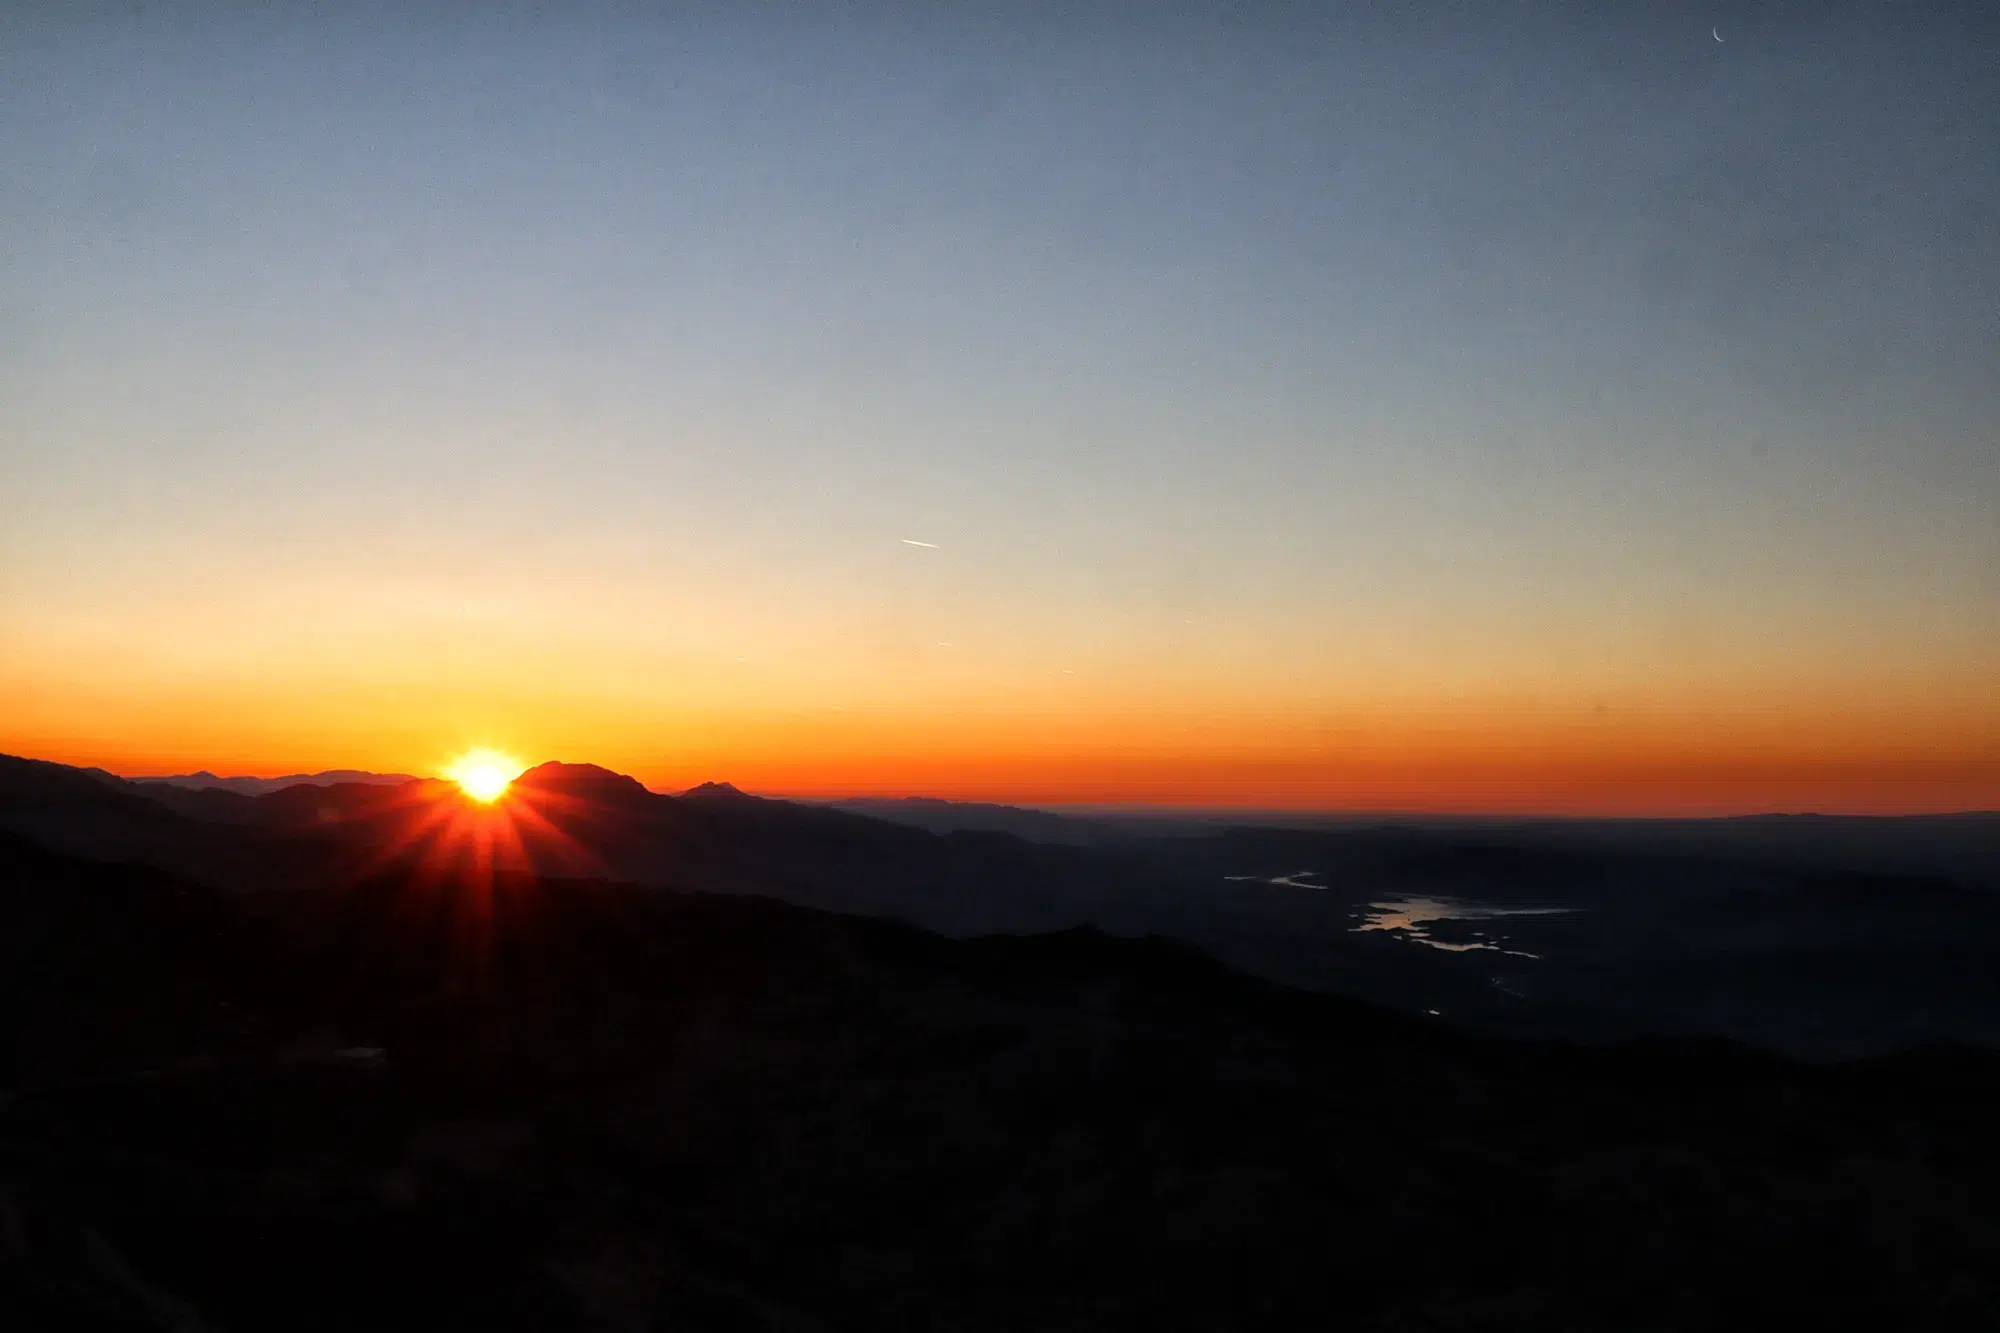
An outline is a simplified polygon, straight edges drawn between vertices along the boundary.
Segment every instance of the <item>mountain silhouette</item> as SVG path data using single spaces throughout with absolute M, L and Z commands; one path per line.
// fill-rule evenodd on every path
M 138 777 L 130 780 L 141 785 L 163 785 L 189 790 L 221 790 L 247 796 L 258 796 L 301 784 L 322 786 L 353 783 L 384 785 L 398 785 L 415 779 L 408 774 L 384 774 L 344 769 L 276 777 L 254 777 L 246 776 L 220 777 L 206 770 L 188 774 L 154 777 Z
M 551 761 L 523 771 L 513 782 L 518 789 L 561 794 L 594 801 L 631 806 L 644 806 L 655 799 L 655 795 L 635 779 L 592 764 L 571 764 Z
M 1843 1058 L 1947 1039 L 2000 1045 L 2000 854 L 2000 819 L 1643 823 L 1220 828 L 1146 838 L 1131 828 L 1085 845 L 1032 841 L 1005 831 L 954 826 L 941 833 L 848 810 L 751 796 L 719 782 L 668 796 L 595 764 L 546 763 L 525 771 L 494 806 L 473 804 L 450 782 L 300 784 L 258 796 L 160 786 L 24 759 L 0 759 L 0 826 L 67 854 L 145 864 L 218 888 L 253 891 L 329 889 L 392 871 L 444 881 L 466 873 L 611 881 L 686 891 L 762 895 L 824 910 L 890 918 L 955 936 L 1041 932 L 1088 926 L 1118 935 L 1174 937 L 1270 981 L 1364 997 L 1482 1031 L 1600 1041 L 1647 1033 L 1723 1035 L 1801 1054 Z M 1447 904 L 1423 922 L 1394 915 L 1402 901 Z M 1814 828 L 1828 839 L 1787 855 Z
M 936 833 L 970 832 L 1002 832 L 1030 841 L 1067 845 L 1088 846 L 1127 836 L 1142 836 L 1150 830 L 1113 822 L 990 803 L 949 801 L 922 797 L 876 798 L 856 797 L 827 803 L 832 807 L 853 813 L 923 828 Z
M 125 781 L 105 773 L 0 756 L 0 1325 L 35 1329 L 1155 1327 L 1703 1327 L 1798 1322 L 1979 1327 L 2000 1315 L 2000 1230 L 1984 1203 L 2000 1186 L 2000 893 L 1978 853 L 1992 823 L 1734 826 L 1394 824 L 1221 828 L 1066 845 L 958 825 L 941 832 L 709 784 L 668 796 L 594 764 L 538 764 L 489 806 L 444 781 L 301 783 L 258 794 Z
M 721 799 L 744 798 L 745 794 L 729 782 L 708 781 L 700 784 L 681 793 L 684 798 L 703 799 Z

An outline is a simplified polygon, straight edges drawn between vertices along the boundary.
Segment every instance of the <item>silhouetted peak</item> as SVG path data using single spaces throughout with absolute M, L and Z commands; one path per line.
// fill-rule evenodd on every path
M 706 799 L 731 799 L 746 800 L 753 799 L 729 782 L 705 782 L 684 792 L 683 796 L 687 798 Z
M 574 795 L 586 795 L 596 800 L 650 798 L 652 794 L 637 780 L 593 764 L 573 764 L 551 761 L 527 770 L 515 779 L 515 786 Z
M 123 787 L 122 781 L 114 777 L 108 784 L 101 775 L 103 770 L 87 770 L 50 762 L 0 754 L 0 797 L 32 800 L 81 797 L 87 800 L 101 799 Z

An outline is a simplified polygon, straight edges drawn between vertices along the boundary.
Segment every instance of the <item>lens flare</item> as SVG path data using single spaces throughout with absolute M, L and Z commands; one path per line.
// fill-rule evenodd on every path
M 447 775 L 458 784 L 467 796 L 482 803 L 491 803 L 504 794 L 513 780 L 523 769 L 523 765 L 509 756 L 490 750 L 470 751 L 458 759 L 447 770 Z

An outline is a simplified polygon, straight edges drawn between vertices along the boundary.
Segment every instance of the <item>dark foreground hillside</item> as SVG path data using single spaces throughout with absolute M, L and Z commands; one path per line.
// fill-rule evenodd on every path
M 0 841 L 5 1018 L 0 1125 L 0 1325 L 13 1329 L 435 1330 L 450 1329 L 1671 1329 L 1839 1326 L 1970 1328 L 2000 1320 L 2000 1061 L 1941 1051 L 1848 1066 L 1804 1066 L 1724 1047 L 1633 1046 L 1583 1051 L 1480 1039 L 1334 997 L 1287 991 L 1225 971 L 1184 946 L 1087 932 L 964 941 L 752 898 L 685 895 L 589 882 L 376 880 L 349 890 L 225 898 L 153 871 L 94 865 Z

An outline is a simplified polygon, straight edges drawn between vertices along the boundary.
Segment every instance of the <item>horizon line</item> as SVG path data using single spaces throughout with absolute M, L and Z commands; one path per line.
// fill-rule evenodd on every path
M 1354 821 L 1436 821 L 1526 823 L 1548 821 L 1583 823 L 1646 822 L 1709 822 L 1766 818 L 1810 818 L 1864 820 L 2000 818 L 2000 807 L 1960 807 L 1912 811 L 1861 811 L 1766 807 L 1696 813 L 1593 812 L 1558 809 L 1530 811 L 1483 808 L 1324 806 L 1182 803 L 1154 801 L 1047 801 L 974 796 L 940 796 L 917 790 L 890 794 L 854 792 L 838 795 L 749 788 L 725 778 L 712 778 L 685 786 L 663 787 L 640 783 L 649 793 L 675 798 L 704 785 L 728 785 L 748 796 L 823 806 L 852 802 L 925 800 L 947 804 L 996 806 L 1071 818 L 1227 819 L 1249 817 Z M 441 780 L 444 776 L 341 767 L 308 772 L 219 774 L 207 768 L 171 773 L 120 773 L 98 768 L 126 781 L 137 782 L 190 778 L 205 773 L 217 781 L 303 779 L 342 772 L 419 781 Z M 61 764 L 81 770 L 98 766 Z M 529 764 L 523 773 L 543 765 Z

